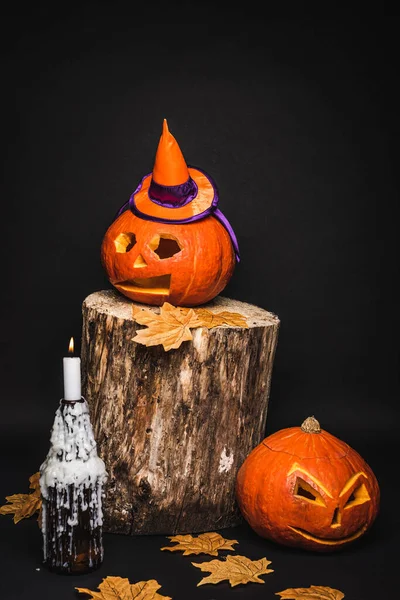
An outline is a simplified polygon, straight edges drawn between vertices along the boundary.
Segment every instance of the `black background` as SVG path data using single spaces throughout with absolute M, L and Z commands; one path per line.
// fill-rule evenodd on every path
M 370 533 L 337 554 L 322 555 L 283 548 L 259 538 L 245 525 L 224 533 L 240 541 L 237 551 L 254 559 L 266 556 L 275 570 L 264 585 L 195 587 L 202 574 L 190 565 L 191 558 L 159 551 L 166 538 L 105 535 L 105 563 L 99 572 L 79 578 L 53 576 L 41 568 L 41 538 L 34 519 L 14 525 L 10 517 L 0 517 L 1 599 L 74 598 L 74 585 L 95 589 L 105 575 L 120 575 L 135 581 L 156 578 L 163 586 L 160 593 L 179 599 L 272 598 L 284 588 L 324 585 L 340 589 L 349 600 L 365 600 L 396 596 L 393 564 L 400 531 L 396 496 L 399 400 L 398 361 L 398 152 L 397 36 L 400 23 L 397 16 L 330 18 L 280 17 L 246 20 L 239 10 L 218 16 L 211 5 L 150 6 L 121 11 L 117 4 L 85 3 L 76 11 L 61 2 L 56 13 L 43 5 L 10 13 L 2 19 L 2 79 L 1 308 L 1 465 L 0 496 L 27 491 L 29 476 L 37 470 L 49 447 L 49 433 L 62 391 L 61 362 L 72 334 L 79 348 L 82 300 L 94 291 L 110 287 L 100 264 L 99 249 L 105 230 L 144 174 L 151 170 L 164 116 L 188 163 L 205 169 L 218 183 L 221 208 L 234 227 L 243 257 L 223 295 L 259 305 L 282 319 L 270 395 L 266 434 L 297 424 L 313 413 L 325 428 L 357 449 L 372 467 L 381 485 L 382 509 Z

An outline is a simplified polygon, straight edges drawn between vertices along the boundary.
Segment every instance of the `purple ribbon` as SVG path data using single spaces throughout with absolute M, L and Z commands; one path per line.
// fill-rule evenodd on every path
M 197 196 L 198 191 L 198 187 L 194 180 L 190 177 L 185 183 L 174 186 L 165 186 L 157 183 L 153 180 L 151 181 L 148 194 L 151 200 L 158 205 L 167 207 L 168 208 L 176 208 L 185 206 Z
M 117 213 L 117 217 L 121 215 L 125 210 L 130 209 L 133 214 L 142 219 L 160 223 L 181 224 L 189 224 L 201 220 L 210 215 L 214 216 L 226 229 L 231 239 L 235 254 L 236 261 L 240 263 L 240 255 L 238 242 L 233 229 L 228 220 L 217 207 L 219 200 L 217 187 L 211 177 L 196 167 L 196 169 L 202 172 L 209 180 L 214 190 L 214 197 L 211 205 L 203 212 L 184 219 L 169 219 L 148 215 L 142 212 L 137 208 L 134 198 L 142 187 L 143 182 L 151 173 L 143 177 L 135 191 L 131 195 L 128 202 L 125 203 Z M 187 182 L 178 186 L 162 186 L 152 181 L 149 189 L 149 196 L 152 201 L 158 204 L 172 209 L 183 206 L 192 200 L 197 195 L 197 186 L 191 178 Z M 184 189 L 189 192 L 189 199 L 184 198 Z M 191 182 L 193 182 L 195 188 L 195 193 Z M 153 193 L 150 197 L 150 191 Z M 161 200 L 165 197 L 165 201 Z

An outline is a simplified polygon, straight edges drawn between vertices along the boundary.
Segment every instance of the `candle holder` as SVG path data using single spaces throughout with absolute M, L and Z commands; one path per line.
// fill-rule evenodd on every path
M 64 399 L 64 398 L 60 400 L 60 404 L 63 405 L 69 405 L 79 403 L 83 403 L 86 401 L 84 397 L 82 395 L 81 398 L 78 400 L 68 400 Z
M 95 570 L 102 564 L 104 552 L 103 548 L 102 531 L 103 516 L 102 509 L 103 488 L 107 475 L 104 463 L 97 453 L 97 446 L 93 433 L 88 406 L 85 397 L 75 400 L 61 399 L 59 407 L 56 412 L 50 438 L 51 444 L 46 458 L 40 468 L 40 484 L 42 499 L 43 564 L 54 572 L 68 574 L 82 574 Z

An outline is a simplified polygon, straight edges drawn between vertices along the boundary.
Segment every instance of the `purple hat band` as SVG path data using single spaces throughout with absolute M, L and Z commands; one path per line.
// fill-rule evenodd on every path
M 198 190 L 198 186 L 190 176 L 188 181 L 182 184 L 174 186 L 166 186 L 159 184 L 152 180 L 150 184 L 148 194 L 151 200 L 156 204 L 170 208 L 179 208 L 184 206 L 193 200 L 197 196 Z M 133 193 L 135 194 L 139 191 L 140 187 Z
M 141 212 L 137 207 L 135 201 L 135 195 L 141 190 L 143 182 L 151 173 L 144 176 L 136 189 L 130 197 L 128 202 L 125 203 L 117 213 L 117 217 L 121 215 L 125 210 L 130 209 L 133 214 L 142 219 L 160 223 L 181 224 L 189 224 L 201 220 L 210 215 L 214 216 L 226 229 L 230 237 L 234 249 L 236 261 L 240 263 L 240 253 L 237 239 L 232 227 L 227 219 L 217 207 L 219 199 L 217 187 L 212 179 L 202 171 L 207 176 L 214 190 L 214 197 L 210 206 L 203 212 L 184 219 L 169 219 L 152 216 Z M 176 186 L 163 186 L 152 181 L 149 188 L 149 198 L 155 203 L 172 209 L 181 207 L 193 200 L 197 194 L 197 186 L 193 179 L 189 177 L 189 180 L 183 184 Z

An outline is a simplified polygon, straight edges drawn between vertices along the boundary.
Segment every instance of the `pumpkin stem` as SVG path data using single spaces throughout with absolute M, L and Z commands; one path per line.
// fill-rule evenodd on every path
M 321 432 L 321 428 L 319 422 L 316 420 L 314 416 L 311 416 L 304 420 L 304 421 L 301 426 L 301 430 L 304 432 L 309 433 L 319 433 Z

